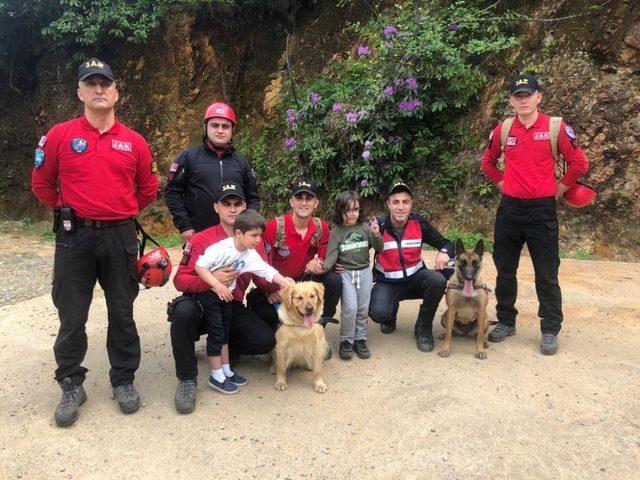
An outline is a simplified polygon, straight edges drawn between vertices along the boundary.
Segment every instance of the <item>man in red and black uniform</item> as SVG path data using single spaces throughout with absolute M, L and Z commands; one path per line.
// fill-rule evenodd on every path
M 32 177 L 32 190 L 41 202 L 54 210 L 54 229 L 57 233 L 52 296 L 60 318 L 60 328 L 54 347 L 57 369 L 54 375 L 64 393 L 55 414 L 58 426 L 68 426 L 77 419 L 79 407 L 87 399 L 82 385 L 88 370 L 81 365 L 87 350 L 86 322 L 96 280 L 103 288 L 108 310 L 107 349 L 111 365 L 110 378 L 115 396 L 123 413 L 133 413 L 140 407 L 140 397 L 133 386 L 134 376 L 140 361 L 140 342 L 133 316 L 133 304 L 139 290 L 136 274 L 137 253 L 136 228 L 132 217 L 155 200 L 158 183 L 155 164 L 144 137 L 116 121 L 114 109 L 118 94 L 112 71 L 106 63 L 94 58 L 82 63 L 79 68 L 77 95 L 84 105 L 84 116 L 54 126 L 38 143 Z
M 219 215 L 211 210 L 216 195 L 223 182 L 231 181 L 241 184 L 246 195 L 247 208 L 259 210 L 260 200 L 256 183 L 252 169 L 246 159 L 235 150 L 231 143 L 236 117 L 234 111 L 224 103 L 216 102 L 208 107 L 204 116 L 205 133 L 202 144 L 190 147 L 179 153 L 171 165 L 167 177 L 168 181 L 165 192 L 165 201 L 182 238 L 186 243 L 196 233 L 219 223 Z
M 246 209 L 245 193 L 242 186 L 234 182 L 224 182 L 216 194 L 217 200 L 213 207 L 220 220 L 219 224 L 197 233 L 185 246 L 182 260 L 174 279 L 174 284 L 177 290 L 185 293 L 173 301 L 170 307 L 171 337 L 177 377 L 179 381 L 175 396 L 175 405 L 178 413 L 190 413 L 195 409 L 197 374 L 197 361 L 194 348 L 195 343 L 206 330 L 206 324 L 202 308 L 192 296 L 193 293 L 200 293 L 212 289 L 209 285 L 201 280 L 195 270 L 197 260 L 209 246 L 233 235 L 233 224 L 238 214 Z M 221 282 L 228 285 L 238 278 L 231 303 L 232 317 L 229 336 L 229 349 L 235 355 L 259 355 L 269 353 L 275 346 L 274 328 L 253 312 L 247 309 L 242 302 L 247 288 L 251 280 L 261 288 L 270 289 L 273 285 L 260 277 L 249 274 L 239 275 L 229 267 L 215 271 L 214 275 Z M 255 250 L 266 260 L 264 247 L 261 242 Z
M 405 183 L 397 183 L 388 188 L 386 204 L 390 214 L 378 219 L 384 244 L 383 250 L 375 255 L 373 271 L 375 284 L 372 290 L 369 309 L 369 315 L 373 321 L 380 324 L 381 333 L 389 334 L 395 331 L 399 302 L 408 299 L 422 299 L 414 330 L 418 350 L 429 352 L 434 349 L 432 326 L 435 313 L 445 290 L 447 280 L 444 274 L 440 272 L 454 254 L 453 244 L 441 235 L 436 228 L 420 215 L 411 211 L 413 204 L 413 195 L 411 190 Z M 439 250 L 435 262 L 435 271 L 425 267 L 421 257 L 422 247 L 425 243 Z
M 588 164 L 571 127 L 562 122 L 558 140 L 558 150 L 568 165 L 566 173 L 557 181 L 555 177 L 555 165 L 550 142 L 550 118 L 537 110 L 542 98 L 538 81 L 534 75 L 520 74 L 511 84 L 509 102 L 517 114 L 506 140 L 504 148 L 505 164 L 504 171 L 498 170 L 496 163 L 502 153 L 501 137 L 502 122 L 491 132 L 488 145 L 482 158 L 482 169 L 503 194 L 496 216 L 493 258 L 498 272 L 496 287 L 498 324 L 489 335 L 489 341 L 501 342 L 508 336 L 515 334 L 517 283 L 516 275 L 523 244 L 526 242 L 534 266 L 536 291 L 539 302 L 538 314 L 541 319 L 541 353 L 548 355 L 556 354 L 558 346 L 557 337 L 563 320 L 561 294 L 558 278 L 559 259 L 558 226 L 556 211 L 556 200 L 573 185 L 587 170 Z
M 316 219 L 313 215 L 319 205 L 316 185 L 309 180 L 303 179 L 293 183 L 291 190 L 290 204 L 292 211 L 282 217 L 282 226 L 278 227 L 278 218 L 268 220 L 263 239 L 270 264 L 284 276 L 298 281 L 309 280 L 323 283 L 325 289 L 323 318 L 327 320 L 334 316 L 342 288 L 341 276 L 335 272 L 322 273 L 322 266 L 325 256 L 330 233 L 328 226 L 324 220 Z M 275 328 L 279 322 L 275 305 L 281 303 L 281 298 L 278 292 L 279 287 L 275 284 L 269 289 L 253 289 L 247 296 L 247 305 Z

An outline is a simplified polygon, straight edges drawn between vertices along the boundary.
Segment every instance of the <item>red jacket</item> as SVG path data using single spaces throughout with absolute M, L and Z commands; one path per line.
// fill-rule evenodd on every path
M 96 220 L 114 220 L 127 218 L 135 215 L 155 200 L 158 186 L 155 164 L 147 144 L 142 136 L 116 121 L 108 131 L 101 134 L 83 116 L 54 126 L 40 141 L 36 153 L 36 163 L 32 173 L 32 190 L 41 202 L 51 208 L 64 203 L 71 206 L 79 217 Z
M 173 281 L 176 289 L 181 292 L 198 293 L 204 292 L 211 289 L 209 285 L 201 280 L 195 270 L 195 265 L 200 255 L 202 255 L 206 248 L 219 241 L 229 237 L 220 224 L 201 231 L 193 236 L 190 242 L 186 244 L 183 253 L 183 257 Z M 238 276 L 236 287 L 233 291 L 233 301 L 243 301 L 245 293 L 252 279 L 257 286 L 266 291 L 276 291 L 279 287 L 268 282 L 262 278 L 248 273 Z M 256 250 L 265 261 L 267 258 L 263 245 L 259 244 Z
M 384 243 L 383 250 L 375 254 L 373 272 L 375 282 L 401 283 L 423 268 L 426 268 L 421 258 L 422 244 L 427 244 L 441 251 L 446 251 L 450 257 L 454 257 L 454 248 L 450 241 L 443 237 L 433 225 L 417 213 L 411 212 L 404 228 L 399 236 L 394 230 L 389 215 L 378 219 Z
M 321 221 L 323 233 L 317 245 L 313 243 L 313 234 L 317 231 L 311 217 L 309 220 L 308 229 L 304 238 L 296 231 L 292 221 L 292 213 L 287 213 L 284 217 L 285 240 L 283 245 L 278 248 L 274 248 L 277 225 L 276 219 L 271 219 L 267 223 L 263 238 L 264 244 L 269 257 L 269 263 L 284 276 L 298 279 L 303 276 L 306 264 L 317 254 L 320 261 L 324 261 L 330 235 L 330 231 L 326 222 Z
M 499 170 L 496 164 L 502 153 L 500 140 L 502 123 L 495 127 L 490 135 L 488 145 L 482 157 L 482 169 L 495 185 L 503 180 L 503 193 L 508 196 L 525 199 L 531 199 L 556 196 L 557 186 L 555 176 L 555 161 L 552 155 L 549 137 L 549 117 L 540 112 L 536 121 L 528 130 L 516 116 L 504 148 L 505 158 L 504 172 Z M 572 129 L 563 120 L 558 141 L 558 151 L 564 158 L 568 166 L 567 171 L 560 181 L 569 188 L 587 171 L 588 162 L 578 144 Z

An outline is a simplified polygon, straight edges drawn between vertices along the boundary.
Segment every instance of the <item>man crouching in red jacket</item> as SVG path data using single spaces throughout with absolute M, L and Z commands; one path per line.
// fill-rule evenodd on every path
M 210 289 L 209 285 L 202 281 L 195 271 L 195 265 L 200 255 L 211 245 L 233 235 L 233 224 L 238 214 L 246 209 L 245 194 L 242 186 L 234 182 L 226 182 L 222 184 L 213 208 L 220 218 L 219 224 L 199 232 L 185 245 L 182 260 L 174 279 L 175 288 L 184 294 L 173 301 L 169 308 L 169 318 L 171 322 L 171 340 L 177 375 L 179 382 L 175 395 L 176 410 L 180 413 L 191 413 L 195 408 L 197 377 L 197 361 L 195 353 L 195 343 L 205 331 L 205 322 L 200 305 L 193 299 L 191 294 L 204 292 Z M 249 274 L 239 275 L 230 267 L 213 272 L 216 279 L 229 286 L 237 277 L 237 285 L 233 291 L 232 312 L 229 346 L 232 354 L 257 355 L 269 353 L 275 346 L 275 325 L 270 325 L 255 313 L 247 309 L 242 302 L 247 288 L 252 278 L 258 287 L 269 288 L 270 284 L 263 279 Z M 267 258 L 261 242 L 256 249 L 263 259 Z

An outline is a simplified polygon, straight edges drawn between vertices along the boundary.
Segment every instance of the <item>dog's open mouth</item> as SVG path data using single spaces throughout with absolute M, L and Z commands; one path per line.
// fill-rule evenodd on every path
M 311 328 L 314 324 L 315 322 L 315 318 L 313 315 L 309 314 L 304 314 L 303 316 L 304 324 L 307 328 Z
M 465 279 L 463 288 L 463 292 L 464 296 L 469 297 L 473 296 L 474 289 L 473 286 L 473 280 L 469 280 Z
M 306 328 L 312 328 L 316 321 L 316 319 L 313 314 L 302 312 L 301 313 L 298 309 L 298 312 L 302 318 L 304 324 Z

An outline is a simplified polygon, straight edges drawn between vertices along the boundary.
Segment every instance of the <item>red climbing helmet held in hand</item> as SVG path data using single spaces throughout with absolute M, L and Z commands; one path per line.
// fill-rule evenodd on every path
M 209 119 L 214 117 L 228 119 L 235 127 L 236 121 L 236 117 L 234 112 L 232 108 L 226 104 L 221 102 L 215 102 L 208 107 L 205 113 L 204 118 L 205 125 Z
M 169 280 L 172 269 L 172 264 L 168 253 L 164 247 L 159 244 L 150 236 L 146 233 L 136 218 L 134 218 L 137 232 L 143 237 L 138 240 L 140 256 L 139 260 L 137 261 L 136 278 L 146 288 L 150 288 L 156 286 L 164 286 Z M 147 239 L 158 247 L 144 254 L 145 246 Z
M 169 256 L 164 247 L 160 246 L 143 255 L 137 262 L 137 280 L 147 288 L 158 286 L 164 286 L 169 280 L 172 269 L 172 264 Z
M 582 208 L 592 203 L 597 195 L 596 191 L 591 187 L 581 182 L 577 182 L 574 186 L 570 187 L 563 195 L 566 202 L 569 206 L 576 208 Z

